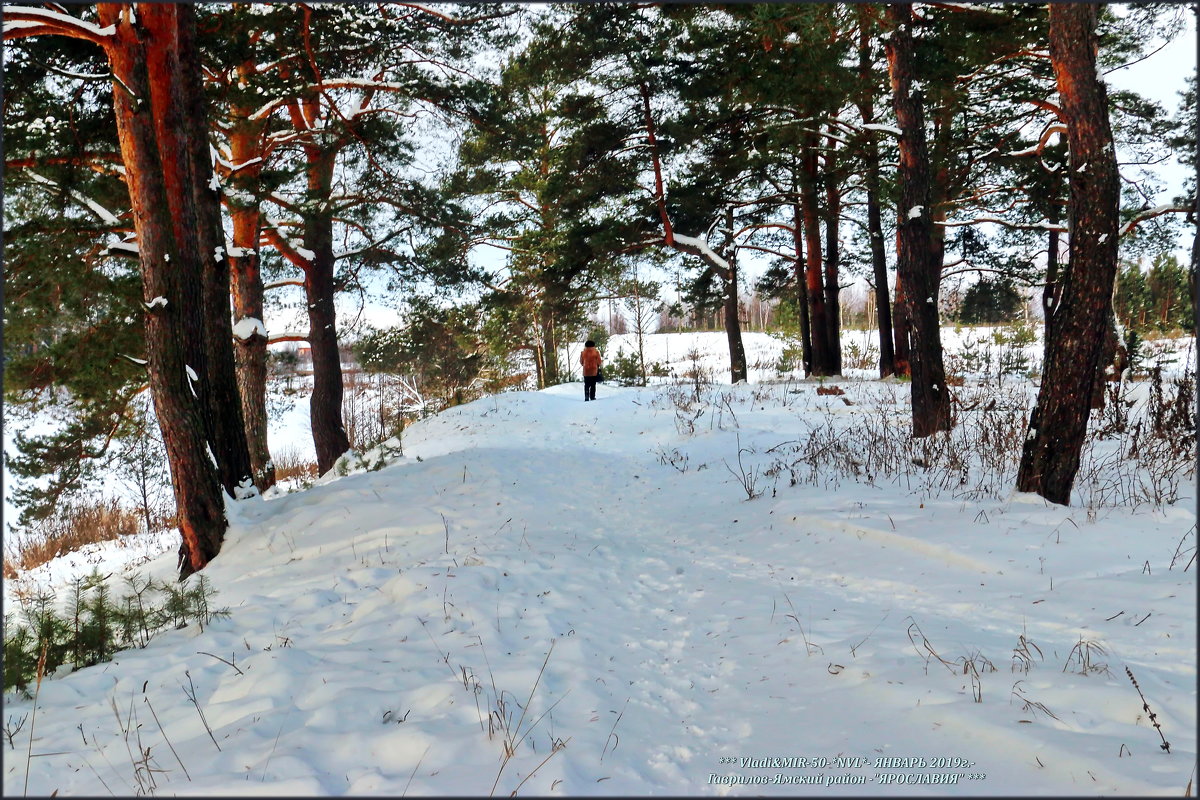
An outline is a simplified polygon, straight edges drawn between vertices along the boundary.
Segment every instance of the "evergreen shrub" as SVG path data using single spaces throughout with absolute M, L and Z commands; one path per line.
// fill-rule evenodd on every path
M 38 661 L 45 651 L 45 674 L 52 674 L 62 666 L 76 669 L 108 661 L 120 650 L 145 647 L 156 633 L 171 628 L 183 628 L 195 622 L 201 631 L 212 619 L 230 616 L 228 609 L 214 607 L 210 602 L 217 593 L 204 575 L 198 575 L 184 584 L 168 582 L 157 583 L 136 573 L 124 578 L 129 591 L 115 601 L 108 585 L 97 571 L 90 575 L 72 582 L 65 616 L 56 611 L 54 592 L 44 591 L 20 600 L 19 616 L 6 614 L 4 620 L 4 691 L 17 690 L 25 692 L 28 684 L 36 680 Z

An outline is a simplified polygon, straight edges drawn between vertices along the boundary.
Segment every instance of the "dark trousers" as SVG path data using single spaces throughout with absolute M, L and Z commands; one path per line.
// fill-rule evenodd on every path
M 595 400 L 596 396 L 596 386 L 598 382 L 598 376 L 584 376 L 584 395 L 585 401 L 590 400 Z

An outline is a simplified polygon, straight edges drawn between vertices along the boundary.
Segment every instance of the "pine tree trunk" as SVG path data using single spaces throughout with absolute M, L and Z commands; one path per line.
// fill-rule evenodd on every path
M 886 44 L 895 110 L 901 131 L 899 175 L 900 192 L 897 247 L 897 273 L 907 290 L 907 322 L 911 325 L 912 339 L 910 354 L 913 436 L 923 437 L 951 428 L 950 397 L 945 385 L 937 301 L 940 281 L 941 255 L 940 238 L 936 242 L 931 209 L 931 176 L 925 137 L 923 103 L 920 91 L 913 93 L 915 55 L 911 30 L 912 4 L 890 4 L 887 10 L 894 29 Z
M 264 321 L 264 286 L 261 273 L 260 256 L 261 215 L 258 198 L 262 167 L 261 139 L 265 122 L 249 120 L 256 108 L 234 104 L 228 126 L 228 140 L 232 162 L 241 167 L 231 172 L 228 182 L 237 192 L 228 202 L 232 228 L 232 251 L 229 255 L 234 318 L 238 321 L 249 318 Z M 234 349 L 236 374 L 251 468 L 256 487 L 262 492 L 276 484 L 275 469 L 269 452 L 266 398 L 268 371 L 268 337 L 257 332 L 245 339 L 236 338 Z M 251 61 L 238 66 L 238 79 L 251 80 L 257 66 Z
M 263 492 L 276 482 L 275 472 L 268 448 L 266 399 L 268 338 L 257 332 L 246 339 L 237 339 L 234 352 L 243 418 L 255 486 Z M 233 210 L 233 245 L 238 254 L 230 258 L 234 313 L 239 321 L 246 318 L 263 319 L 264 295 L 259 261 L 257 212 L 253 210 Z
M 203 290 L 203 324 L 210 440 L 217 463 L 222 484 L 229 495 L 236 498 L 238 488 L 249 488 L 253 481 L 240 395 L 237 383 L 230 306 L 230 280 L 228 256 L 226 252 L 219 194 L 215 184 L 208 135 L 208 112 L 200 66 L 200 55 L 196 42 L 195 6 L 185 3 L 177 6 L 180 36 L 178 55 L 182 64 L 195 67 L 182 70 L 185 121 L 187 129 L 190 180 L 197 225 L 194 230 L 197 239 Z
M 1048 326 L 1046 361 L 1042 383 L 1031 417 L 1017 477 L 1017 490 L 1036 493 L 1053 502 L 1067 505 L 1078 468 L 1088 420 L 1095 375 L 1099 367 L 1106 320 L 1116 274 L 1119 195 L 1119 181 L 1108 114 L 1107 92 L 1096 74 L 1097 4 L 1050 4 L 1050 52 L 1062 108 L 1068 126 L 1069 164 L 1069 259 L 1059 283 L 1059 299 Z
M 728 264 L 728 271 L 721 277 L 724 289 L 724 324 L 730 356 L 731 380 L 733 384 L 748 381 L 748 371 L 740 323 L 738 290 L 737 255 L 736 248 L 732 239 L 734 222 L 731 208 L 726 211 L 725 227 L 730 240 L 726 249 L 726 260 Z
M 1105 317 L 1101 349 L 1098 367 L 1095 373 L 1090 406 L 1091 410 L 1101 410 L 1106 406 L 1107 385 L 1110 380 L 1119 379 L 1120 371 L 1117 360 L 1120 341 L 1116 326 L 1116 318 L 1110 302 Z
M 864 186 L 866 193 L 867 222 L 876 302 L 880 352 L 879 369 L 881 379 L 896 374 L 893 328 L 880 200 L 880 161 L 877 134 L 868 129 L 864 151 Z M 874 68 L 870 45 L 870 15 L 868 7 L 860 4 L 856 9 L 859 27 L 858 54 L 859 77 L 863 91 L 857 102 L 864 125 L 874 124 L 875 118 Z
M 545 318 L 541 326 L 542 349 L 545 367 L 544 384 L 542 388 L 557 384 L 561 381 L 558 359 L 553 313 L 547 305 L 542 312 Z
M 795 259 L 794 266 L 797 291 L 797 301 L 800 318 L 801 348 L 805 376 L 812 374 L 813 358 L 807 284 L 804 256 L 803 237 L 803 221 L 801 208 L 798 203 L 793 203 L 793 238 L 795 250 Z
M 1049 234 L 1046 281 L 1043 290 L 1042 298 L 1043 320 L 1043 368 L 1049 357 L 1049 346 L 1052 339 L 1051 328 L 1055 310 L 1058 300 L 1059 262 L 1058 264 L 1059 234 L 1058 230 L 1050 230 Z M 1054 225 L 1059 221 L 1051 216 L 1049 222 Z
M 812 362 L 810 375 L 827 376 L 833 374 L 831 369 L 830 346 L 828 339 L 829 325 L 826 316 L 829 311 L 826 304 L 822 273 L 822 254 L 819 207 L 817 187 L 817 159 L 815 138 L 811 138 L 802 157 L 800 176 L 800 193 L 806 256 L 805 278 L 810 311 L 810 333 L 812 341 Z
M 886 258 L 878 193 L 878 151 L 872 146 L 874 157 L 868 164 L 866 173 L 867 207 L 867 219 L 870 244 L 880 350 L 879 370 L 881 379 L 896 374 L 892 313 L 890 300 Z
M 174 36 L 145 34 L 166 29 L 165 20 L 155 14 L 173 14 L 171 5 L 152 10 L 147 21 L 146 6 L 139 7 L 143 32 L 129 22 L 129 7 L 123 4 L 97 4 L 100 25 L 116 25 L 115 35 L 106 49 L 114 78 L 114 110 L 138 245 L 146 311 L 145 322 L 148 368 L 151 392 L 167 453 L 182 540 L 179 569 L 181 579 L 202 568 L 218 553 L 227 527 L 218 473 L 210 457 L 201 405 L 187 372 L 189 365 L 184 343 L 194 336 L 195 319 L 189 316 L 186 295 L 199 293 L 199 274 L 186 275 L 188 265 L 175 238 L 177 230 L 195 229 L 197 219 L 172 220 L 172 207 L 185 209 L 192 204 L 179 197 L 169 198 L 169 190 L 183 191 L 187 188 L 167 179 L 166 159 L 178 159 L 179 152 L 157 137 L 156 117 L 163 105 L 150 102 L 155 95 L 170 97 L 177 80 L 166 71 Z M 193 295 L 191 308 L 198 308 L 199 298 Z M 199 69 L 198 63 L 183 67 Z
M 304 246 L 312 255 L 304 280 L 309 324 L 308 339 L 312 354 L 313 374 L 313 391 L 310 401 L 310 419 L 319 472 L 323 474 L 332 468 L 337 459 L 351 448 L 342 420 L 343 380 L 336 325 L 334 271 L 333 222 L 331 213 L 326 206 L 331 190 L 334 158 L 331 153 L 311 148 L 309 155 L 309 198 L 315 207 L 306 210 L 303 218 Z
M 826 202 L 824 210 L 824 220 L 826 239 L 824 258 L 825 262 L 825 278 L 827 337 L 830 375 L 840 375 L 842 371 L 840 335 L 841 326 L 840 318 L 839 253 L 838 245 L 841 201 L 832 172 L 832 155 L 827 155 L 826 160 L 825 184 Z
M 892 306 L 894 357 L 895 375 L 906 377 L 911 376 L 910 345 L 912 327 L 909 320 L 908 305 L 908 295 L 905 283 L 897 269 L 895 288 L 895 294 Z

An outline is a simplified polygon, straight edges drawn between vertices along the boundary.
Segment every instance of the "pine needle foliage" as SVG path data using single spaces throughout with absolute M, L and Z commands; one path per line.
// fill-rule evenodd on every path
M 17 690 L 27 693 L 27 685 L 37 679 L 39 657 L 45 652 L 44 673 L 51 674 L 62 666 L 77 669 L 109 661 L 121 650 L 146 647 L 154 635 L 162 630 L 183 628 L 195 623 L 201 631 L 212 619 L 228 617 L 228 609 L 215 607 L 211 601 L 217 592 L 202 574 L 183 584 L 166 581 L 159 583 L 135 573 L 125 578 L 127 591 L 116 599 L 106 579 L 94 571 L 90 576 L 75 579 L 70 586 L 64 615 L 57 610 L 54 592 L 44 591 L 21 601 L 18 614 L 6 614 L 4 621 L 4 691 Z

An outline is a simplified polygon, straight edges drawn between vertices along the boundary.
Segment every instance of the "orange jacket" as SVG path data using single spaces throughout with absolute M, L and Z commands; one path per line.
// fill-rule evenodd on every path
M 601 365 L 602 361 L 602 357 L 598 349 L 594 347 L 585 347 L 581 353 L 580 358 L 580 362 L 583 367 L 583 373 L 584 377 L 592 377 L 596 376 Z

